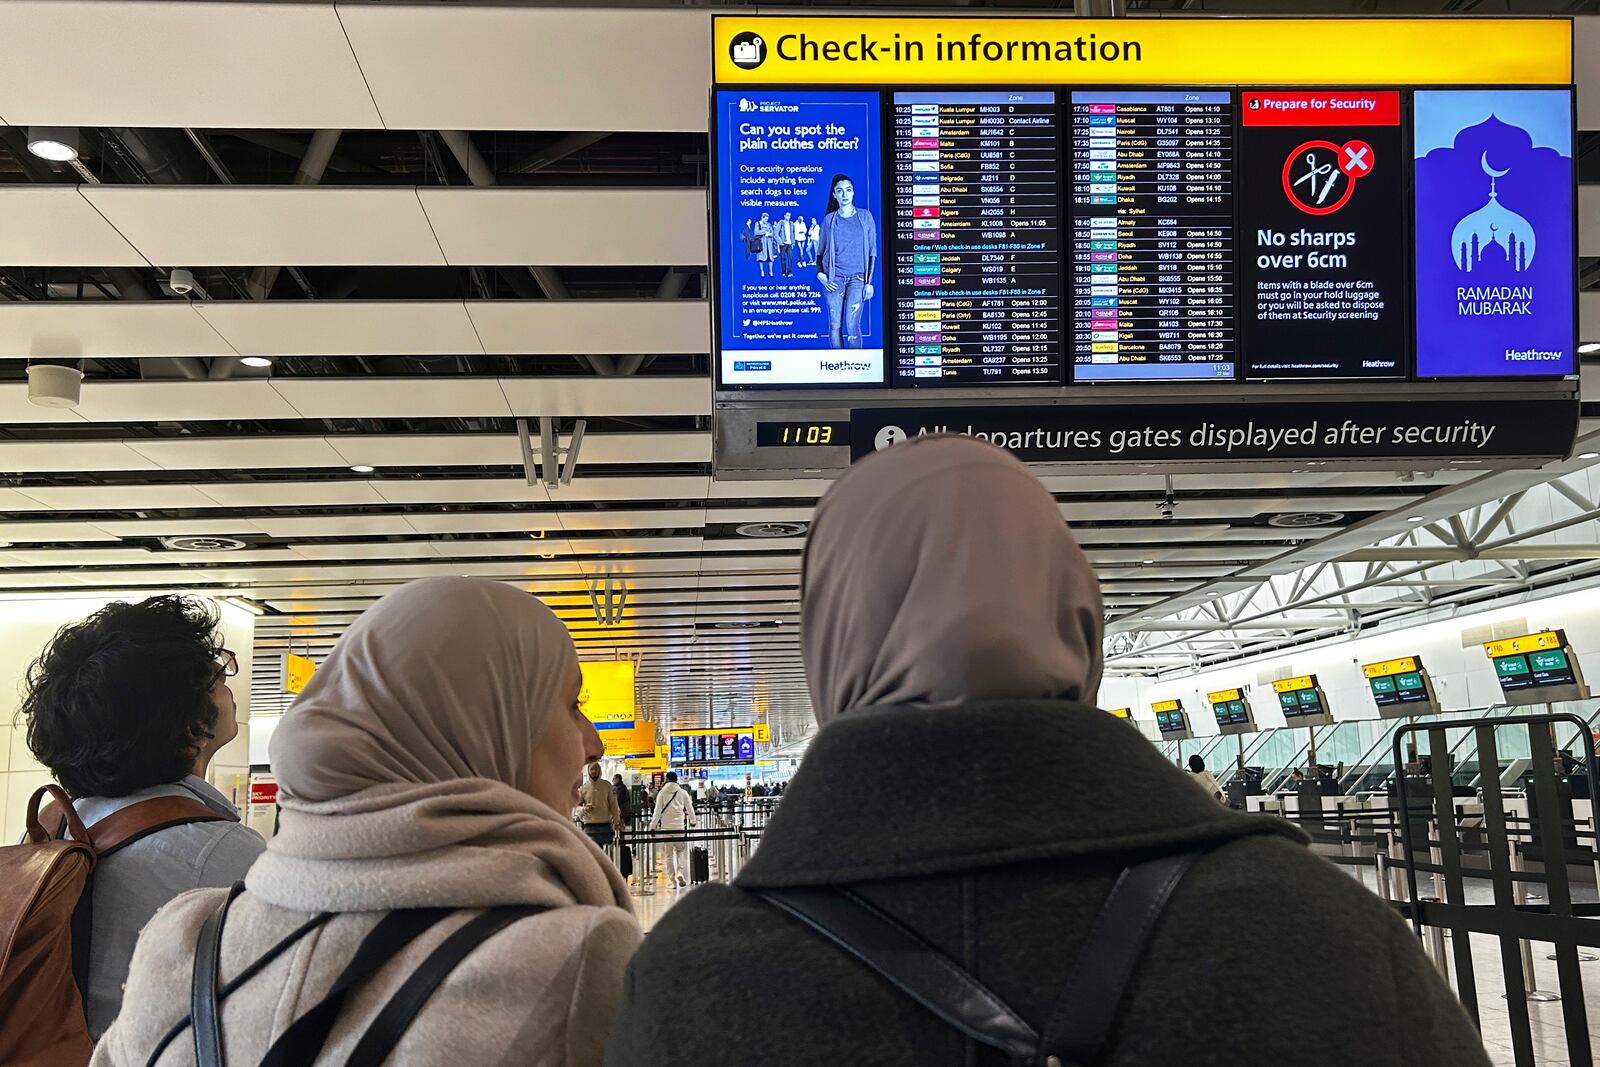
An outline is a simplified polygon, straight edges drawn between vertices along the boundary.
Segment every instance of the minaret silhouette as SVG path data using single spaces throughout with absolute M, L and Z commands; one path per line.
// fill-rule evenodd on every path
M 1508 264 L 1514 267 L 1517 261 L 1518 248 L 1518 244 L 1515 232 L 1513 230 L 1508 236 L 1507 256 Z
M 1475 231 L 1471 238 L 1471 262 L 1474 266 L 1481 261 L 1481 255 L 1478 236 Z M 1473 268 L 1469 267 L 1469 270 Z

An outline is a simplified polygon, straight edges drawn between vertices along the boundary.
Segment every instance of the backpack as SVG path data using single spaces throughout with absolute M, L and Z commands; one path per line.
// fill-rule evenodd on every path
M 91 875 L 98 861 L 146 836 L 177 825 L 227 819 L 196 799 L 162 796 L 126 806 L 85 829 L 65 791 L 53 783 L 34 791 L 27 806 L 25 839 L 21 844 L 0 847 L 0 1003 L 7 1007 L 0 1019 L 0 1062 L 15 1067 L 56 1067 L 87 1063 L 93 1050 L 84 1009 L 92 918 Z M 54 801 L 42 813 L 40 806 L 46 795 Z
M 1008 1054 L 1014 1063 L 1031 1067 L 1063 1067 L 1094 1064 L 1102 1060 L 1141 956 L 1173 891 L 1203 850 L 1147 860 L 1124 869 L 1095 919 L 1042 1032 L 1026 1021 L 986 985 L 915 932 L 847 888 L 829 886 L 754 890 L 753 895 L 795 918 L 875 972 L 928 1011 L 972 1040 Z

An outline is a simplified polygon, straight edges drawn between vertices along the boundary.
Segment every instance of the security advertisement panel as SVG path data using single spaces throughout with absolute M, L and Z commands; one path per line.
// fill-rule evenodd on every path
M 881 385 L 884 379 L 882 265 L 884 203 L 881 190 L 880 97 L 876 92 L 752 90 L 716 92 L 714 144 L 717 174 L 717 271 L 720 379 L 724 387 L 762 386 Z
M 1573 223 L 1572 96 L 1568 90 L 1490 90 L 1418 90 L 1414 96 L 1414 179 L 1417 375 L 1423 377 L 1548 376 L 1575 372 L 1575 305 Z
M 1404 378 L 1407 373 L 1407 348 L 1404 183 L 1407 162 L 1402 148 L 1400 92 L 1391 90 L 1244 91 L 1241 100 L 1240 183 L 1244 376 L 1259 379 L 1351 378 Z

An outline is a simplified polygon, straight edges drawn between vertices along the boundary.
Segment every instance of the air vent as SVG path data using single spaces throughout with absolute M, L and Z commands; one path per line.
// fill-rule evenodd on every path
M 1345 518 L 1344 513 L 1322 512 L 1304 512 L 1276 515 L 1267 520 L 1270 526 L 1284 528 L 1296 528 L 1326 526 L 1339 522 Z
M 755 538 L 782 538 L 805 535 L 808 524 L 796 522 L 766 522 L 764 523 L 751 523 L 738 526 L 735 532 L 741 536 Z
M 224 552 L 240 550 L 246 547 L 246 542 L 234 538 L 194 535 L 162 538 L 161 542 L 168 550 L 186 552 Z

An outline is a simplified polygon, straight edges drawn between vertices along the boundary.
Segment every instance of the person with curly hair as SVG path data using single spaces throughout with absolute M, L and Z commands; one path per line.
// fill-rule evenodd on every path
M 238 734 L 234 698 L 227 681 L 239 671 L 235 654 L 222 646 L 216 613 L 199 599 L 161 595 L 138 603 L 116 602 L 60 630 L 28 670 L 20 715 L 29 748 L 71 796 L 77 813 L 87 828 L 128 806 L 162 796 L 195 799 L 218 815 L 217 821 L 189 822 L 150 833 L 102 859 L 92 876 L 89 962 L 84 997 L 90 1035 L 97 1040 L 117 1016 L 138 933 L 161 907 L 180 894 L 197 888 L 228 886 L 241 879 L 266 846 L 258 834 L 241 824 L 233 804 L 203 778 L 212 757 Z

